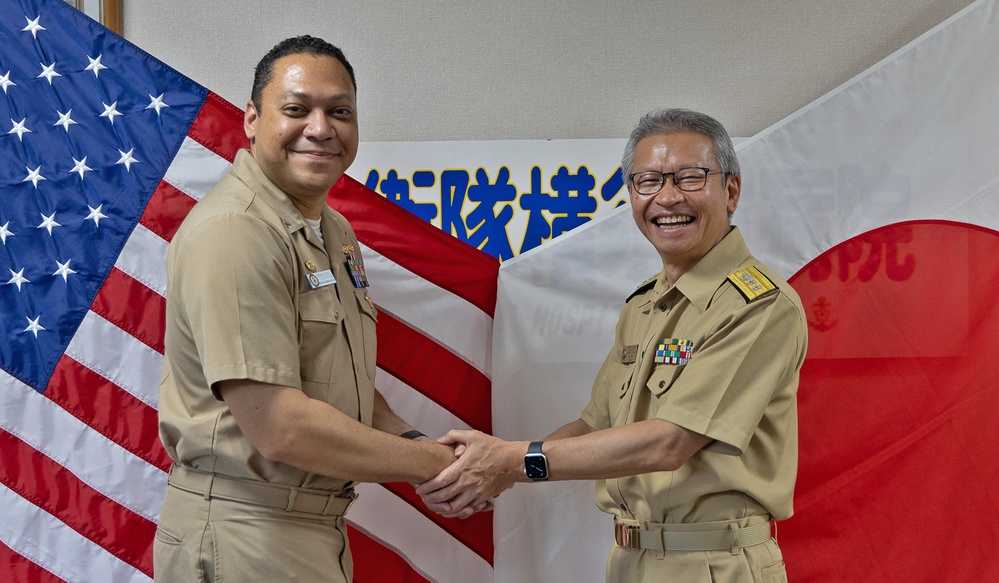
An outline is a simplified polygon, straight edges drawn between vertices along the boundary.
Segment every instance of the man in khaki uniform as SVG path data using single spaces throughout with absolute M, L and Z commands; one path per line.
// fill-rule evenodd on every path
M 352 482 L 423 481 L 435 475 L 455 459 L 451 448 L 425 439 L 393 413 L 374 386 L 376 312 L 368 294 L 360 250 L 348 221 L 325 204 L 327 193 L 354 159 L 358 146 L 356 87 L 352 68 L 340 50 L 319 38 L 299 37 L 280 42 L 258 65 L 244 123 L 251 149 L 238 152 L 230 173 L 192 209 L 169 248 L 166 353 L 159 403 L 161 440 L 174 462 L 154 546 L 154 571 L 158 581 L 323 581 L 348 583 L 353 577 L 343 515 L 354 498 Z
M 614 517 L 614 539 L 607 565 L 607 581 L 774 582 L 787 581 L 781 552 L 771 534 L 771 520 L 790 517 L 797 461 L 796 389 L 807 345 L 807 324 L 799 298 L 786 282 L 751 255 L 738 229 L 729 222 L 738 204 L 741 185 L 738 163 L 729 135 L 715 119 L 695 111 L 658 110 L 643 117 L 627 145 L 622 164 L 637 226 L 663 258 L 663 270 L 632 293 L 621 313 L 613 347 L 597 375 L 590 400 L 579 419 L 556 430 L 542 442 L 506 442 L 473 431 L 452 431 L 441 440 L 459 445 L 460 458 L 441 475 L 417 489 L 432 508 L 448 515 L 466 516 L 474 506 L 520 481 L 597 479 L 596 504 Z

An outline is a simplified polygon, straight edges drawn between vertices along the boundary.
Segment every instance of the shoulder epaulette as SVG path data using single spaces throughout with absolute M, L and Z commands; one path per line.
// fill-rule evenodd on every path
M 779 288 L 759 270 L 755 267 L 751 266 L 731 273 L 727 278 L 746 299 L 749 303 L 772 292 Z
M 635 291 L 634 291 L 629 295 L 625 302 L 626 303 L 630 301 L 634 297 L 639 294 L 643 293 L 649 289 L 654 285 L 658 278 L 658 274 L 643 282 Z

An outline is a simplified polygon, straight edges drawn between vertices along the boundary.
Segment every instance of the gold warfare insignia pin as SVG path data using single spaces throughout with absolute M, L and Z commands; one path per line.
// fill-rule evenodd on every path
M 364 298 L 371 309 L 374 310 L 375 308 L 373 301 L 367 293 L 365 293 Z
M 727 278 L 746 299 L 749 303 L 777 289 L 776 285 L 755 267 L 749 267 L 730 274 Z
M 638 344 L 628 345 L 623 348 L 621 355 L 621 360 L 622 364 L 634 364 L 637 360 Z
M 314 271 L 316 270 L 316 266 L 314 262 L 310 260 L 307 260 L 305 264 L 307 270 L 310 271 Z
M 347 244 L 343 244 L 342 246 L 342 250 L 343 254 L 348 255 L 352 255 L 355 251 L 353 245 Z

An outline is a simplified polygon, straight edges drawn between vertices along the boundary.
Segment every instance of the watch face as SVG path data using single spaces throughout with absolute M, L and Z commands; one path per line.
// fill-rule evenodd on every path
M 525 472 L 528 478 L 535 480 L 544 480 L 548 478 L 547 462 L 544 455 L 530 455 L 525 456 Z

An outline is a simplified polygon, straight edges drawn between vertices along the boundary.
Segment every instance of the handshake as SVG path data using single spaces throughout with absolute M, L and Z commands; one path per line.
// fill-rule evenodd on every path
M 524 471 L 524 455 L 528 448 L 528 442 L 510 442 L 473 430 L 451 430 L 439 439 L 438 443 L 454 447 L 454 461 L 435 477 L 419 485 L 416 490 L 428 508 L 446 517 L 466 518 L 477 512 L 492 509 L 492 500 L 518 481 L 529 481 Z

